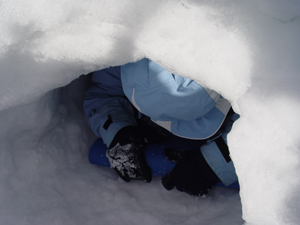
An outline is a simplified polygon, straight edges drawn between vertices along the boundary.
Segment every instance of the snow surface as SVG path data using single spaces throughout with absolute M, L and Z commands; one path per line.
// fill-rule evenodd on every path
M 299 121 L 300 103 L 299 99 L 300 67 L 300 0 L 217 0 L 213 1 L 189 0 L 153 0 L 149 1 L 119 0 L 50 0 L 1 0 L 0 5 L 0 147 L 0 224 L 73 224 L 213 224 L 248 224 L 300 224 L 300 190 Z M 215 188 L 206 199 L 188 196 L 175 190 L 165 191 L 157 178 L 149 184 L 138 182 L 123 183 L 110 168 L 102 168 L 89 164 L 87 157 L 89 147 L 95 139 L 83 116 L 82 103 L 84 90 L 89 86 L 89 76 L 80 76 L 94 70 L 135 61 L 144 57 L 148 57 L 173 72 L 190 78 L 219 92 L 230 101 L 241 117 L 235 124 L 229 138 L 231 156 L 235 164 L 242 191 L 219 188 Z

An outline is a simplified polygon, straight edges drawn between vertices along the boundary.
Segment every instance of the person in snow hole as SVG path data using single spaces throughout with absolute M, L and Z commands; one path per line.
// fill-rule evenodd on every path
M 131 180 L 144 180 L 151 183 L 152 177 L 151 168 L 147 165 L 143 150 L 146 145 L 161 142 L 171 138 L 189 139 L 197 147 L 191 150 L 188 145 L 183 149 L 175 149 L 167 148 L 164 152 L 167 158 L 177 162 L 173 170 L 162 178 L 162 184 L 168 191 L 175 187 L 180 191 L 193 195 L 200 196 L 205 195 L 216 183 L 221 182 L 227 186 L 237 181 L 235 170 L 229 155 L 226 137 L 231 128 L 233 123 L 239 117 L 231 108 L 230 103 L 219 94 L 214 91 L 204 87 L 192 80 L 169 72 L 151 60 L 145 58 L 137 62 L 109 68 L 93 72 L 92 79 L 94 84 L 85 94 L 84 107 L 85 115 L 92 130 L 97 137 L 101 138 L 107 146 L 106 154 L 111 166 L 122 179 L 127 182 Z

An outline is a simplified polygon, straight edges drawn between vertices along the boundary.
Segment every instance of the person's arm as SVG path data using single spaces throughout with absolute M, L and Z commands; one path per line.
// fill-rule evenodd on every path
M 84 109 L 85 115 L 92 130 L 97 137 L 101 137 L 106 145 L 109 147 L 113 139 L 118 131 L 125 127 L 130 126 L 136 126 L 136 121 L 134 115 L 133 107 L 129 101 L 125 96 L 122 87 L 121 80 L 120 67 L 111 67 L 106 69 L 97 71 L 93 73 L 92 80 L 94 84 L 85 94 L 84 105 Z
M 111 168 L 115 170 L 118 175 L 125 181 L 128 182 L 131 180 L 144 180 L 150 183 L 152 178 L 151 169 L 147 164 L 144 156 L 143 147 L 146 144 L 144 139 L 138 130 L 136 119 L 134 115 L 134 109 L 129 100 L 125 97 L 120 78 L 120 67 L 111 67 L 106 69 L 94 72 L 92 79 L 95 85 L 87 91 L 84 103 L 84 110 L 90 126 L 96 136 L 101 137 L 108 148 L 106 155 L 109 160 Z
M 162 179 L 162 184 L 168 191 L 175 187 L 180 191 L 193 195 L 199 196 L 206 195 L 208 192 L 216 183 L 221 181 L 226 187 L 238 180 L 233 163 L 230 157 L 230 153 L 227 144 L 227 136 L 231 129 L 233 124 L 240 116 L 232 111 L 227 117 L 224 124 L 221 129 L 221 135 L 201 146 L 199 151 L 189 150 L 166 149 L 165 154 L 169 159 L 177 163 L 173 170 Z

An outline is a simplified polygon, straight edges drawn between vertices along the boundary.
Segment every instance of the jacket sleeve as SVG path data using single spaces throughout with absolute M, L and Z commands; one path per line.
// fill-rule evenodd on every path
M 239 114 L 233 113 L 227 117 L 221 129 L 220 136 L 213 140 L 209 141 L 205 145 L 201 146 L 201 151 L 206 161 L 225 186 L 228 186 L 238 180 L 234 165 L 230 157 L 230 154 L 227 143 L 227 136 L 230 131 L 232 127 L 234 122 L 239 118 Z
M 134 110 L 131 104 L 124 94 L 121 82 L 120 73 L 120 67 L 111 67 L 106 69 L 97 71 L 93 73 L 92 80 L 94 84 L 85 94 L 84 105 L 84 112 L 90 126 L 92 130 L 96 136 L 102 138 L 104 143 L 109 146 L 115 135 L 121 128 L 128 126 L 136 126 L 136 121 L 134 115 Z

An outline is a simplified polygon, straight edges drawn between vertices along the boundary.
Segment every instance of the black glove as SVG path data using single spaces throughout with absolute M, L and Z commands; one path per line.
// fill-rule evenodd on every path
M 173 170 L 169 174 L 162 178 L 162 185 L 168 190 L 172 190 L 175 186 L 180 192 L 185 192 L 191 195 L 198 196 L 206 195 L 211 188 L 218 182 L 220 182 L 219 178 L 215 174 L 205 160 L 200 150 L 199 151 L 183 150 L 175 150 L 169 148 L 165 150 L 165 155 L 171 160 L 177 162 L 177 163 Z
M 123 128 L 116 134 L 107 151 L 106 155 L 109 160 L 111 166 L 124 181 L 128 182 L 131 180 L 144 180 L 147 182 L 151 182 L 152 176 L 151 168 L 147 165 L 144 154 L 143 149 L 146 144 L 149 144 L 165 140 L 163 136 L 154 135 L 146 137 L 143 133 L 139 131 L 137 127 L 130 126 Z

